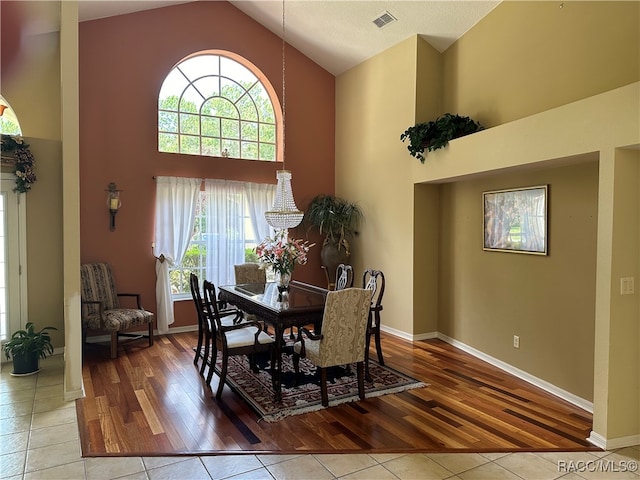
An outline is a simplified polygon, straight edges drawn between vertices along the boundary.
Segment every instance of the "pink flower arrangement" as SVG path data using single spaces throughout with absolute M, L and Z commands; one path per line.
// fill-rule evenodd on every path
M 273 238 L 268 237 L 255 248 L 256 253 L 259 258 L 259 263 L 263 269 L 271 266 L 274 271 L 283 274 L 292 274 L 296 264 L 303 265 L 307 263 L 309 249 L 316 244 L 310 244 L 306 241 L 291 239 L 287 239 L 285 234 L 280 233 Z

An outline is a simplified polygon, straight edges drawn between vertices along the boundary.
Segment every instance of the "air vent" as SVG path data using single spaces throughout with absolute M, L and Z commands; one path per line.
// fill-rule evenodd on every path
M 380 15 L 375 19 L 374 18 L 373 22 L 378 28 L 382 28 L 387 25 L 396 21 L 398 20 L 391 14 L 387 11 L 386 11 Z

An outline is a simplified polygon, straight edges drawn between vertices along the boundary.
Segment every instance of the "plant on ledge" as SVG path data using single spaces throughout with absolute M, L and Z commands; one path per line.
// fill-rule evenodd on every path
M 419 123 L 409 128 L 402 133 L 400 137 L 401 141 L 409 140 L 409 144 L 407 148 L 412 156 L 419 159 L 423 164 L 425 160 L 424 153 L 425 149 L 432 151 L 446 146 L 450 140 L 474 133 L 483 129 L 479 123 L 467 117 L 447 113 L 433 121 Z
M 2 164 L 13 165 L 15 169 L 16 183 L 15 192 L 22 193 L 28 192 L 37 179 L 34 170 L 35 159 L 29 149 L 29 145 L 25 143 L 22 137 L 10 135 L 2 134 L 0 141 L 0 155 L 3 157 Z

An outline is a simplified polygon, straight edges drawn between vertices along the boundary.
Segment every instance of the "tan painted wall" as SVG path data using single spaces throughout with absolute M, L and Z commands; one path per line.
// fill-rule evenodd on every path
M 411 325 L 412 305 L 404 300 L 412 298 L 413 226 L 413 192 L 409 171 L 393 160 L 402 160 L 402 144 L 397 140 L 408 124 L 413 123 L 415 100 L 416 38 L 411 38 L 342 75 L 336 87 L 336 194 L 358 202 L 363 209 L 365 219 L 358 237 L 354 239 L 351 259 L 359 279 L 365 268 L 383 269 L 386 280 L 384 322 L 386 326 L 408 332 L 407 324 Z
M 571 1 L 504 1 L 444 53 L 444 106 L 446 111 L 470 116 L 488 127 L 514 120 L 637 81 L 640 75 L 640 35 L 639 30 L 640 2 L 632 1 L 613 2 Z
M 441 188 L 441 233 L 438 331 L 590 401 L 593 395 L 593 358 L 594 348 L 598 162 L 590 161 L 577 165 L 498 175 L 472 180 L 445 184 Z M 536 185 L 549 185 L 548 256 L 483 251 L 482 246 L 482 192 Z M 520 349 L 512 346 L 514 334 L 520 336 Z
M 638 292 L 640 277 L 640 153 L 636 150 L 627 150 L 621 149 L 615 152 L 615 187 L 613 225 L 614 230 L 611 296 L 618 301 L 612 302 L 609 336 L 610 351 L 609 356 L 610 371 L 608 385 L 610 408 L 612 412 L 626 412 L 626 415 L 611 415 L 607 427 L 607 432 L 618 438 L 640 433 L 640 346 L 640 296 Z M 619 278 L 630 277 L 635 278 L 635 295 L 621 295 Z
M 22 21 L 28 13 L 28 8 L 42 8 L 54 16 L 57 5 L 46 2 L 36 5 L 13 4 L 11 9 L 1 16 L 3 53 L 11 49 L 11 64 L 4 58 L 0 79 L 2 93 L 17 114 L 23 134 L 36 160 L 35 170 L 38 179 L 30 192 L 22 195 L 27 204 L 27 267 L 28 321 L 34 322 L 37 328 L 53 326 L 59 330 L 51 333 L 54 347 L 64 346 L 62 247 L 62 163 L 60 117 L 61 102 L 60 98 L 59 35 L 55 33 L 24 36 L 19 43 L 6 36 L 11 30 L 6 23 L 16 21 L 18 31 Z

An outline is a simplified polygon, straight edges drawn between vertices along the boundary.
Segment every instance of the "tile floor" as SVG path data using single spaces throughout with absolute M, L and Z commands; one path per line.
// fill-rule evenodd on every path
M 620 480 L 625 479 L 640 480 L 637 468 L 640 457 L 640 446 L 624 448 L 613 452 L 476 454 L 457 453 L 444 454 L 245 455 L 168 457 L 82 458 L 74 402 L 64 402 L 63 397 L 63 362 L 60 354 L 41 361 L 42 372 L 32 376 L 16 377 L 10 376 L 11 364 L 4 364 L 0 373 L 0 478 L 29 480 L 40 479 L 120 479 L 143 480 L 177 479 L 181 480 L 212 479 L 305 479 L 431 479 L 494 480 L 509 479 Z

